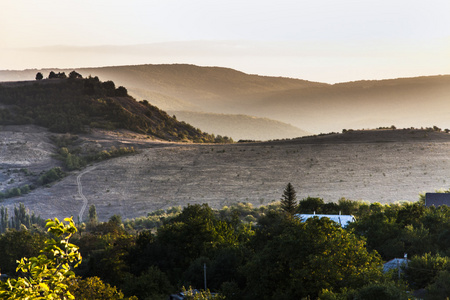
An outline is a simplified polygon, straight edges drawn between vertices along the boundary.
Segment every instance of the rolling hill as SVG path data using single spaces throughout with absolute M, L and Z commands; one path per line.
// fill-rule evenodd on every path
M 92 162 L 86 169 L 67 171 L 66 176 L 44 186 L 38 186 L 28 192 L 3 199 L 0 204 L 12 209 L 20 202 L 43 217 L 63 217 L 82 214 L 80 220 L 86 220 L 87 210 L 82 211 L 83 205 L 95 204 L 100 220 L 106 220 L 114 214 L 119 214 L 124 218 L 131 218 L 145 215 L 149 212 L 174 206 L 201 203 L 206 203 L 215 208 L 240 202 L 249 202 L 256 206 L 279 200 L 287 182 L 291 182 L 297 191 L 297 198 L 320 197 L 327 201 L 338 201 L 341 197 L 372 202 L 390 203 L 403 200 L 416 201 L 421 193 L 448 187 L 448 179 L 450 175 L 450 134 L 431 130 L 378 130 L 356 131 L 271 142 L 224 144 L 187 144 L 149 140 L 146 136 L 125 130 L 113 131 L 95 129 L 88 133 L 83 133 L 69 137 L 76 142 L 72 147 L 75 154 L 76 149 L 107 149 L 133 146 L 137 151 L 124 156 Z M 54 167 L 62 167 L 62 162 L 54 158 L 60 152 L 53 142 L 54 136 L 67 140 L 66 134 L 51 133 L 47 129 L 33 125 L 3 126 L 0 135 L 2 141 L 0 157 L 1 192 L 33 184 L 40 175 Z M 81 185 L 83 196 L 79 195 Z
M 177 117 L 177 119 L 183 120 L 196 127 L 206 131 L 215 133 L 217 135 L 223 135 L 230 136 L 235 140 L 268 140 L 277 139 L 294 138 L 309 135 L 311 134 L 291 125 L 281 122 L 265 118 L 252 117 L 247 115 L 221 114 L 213 113 L 207 113 L 187 111 L 168 111 L 168 113 Z
M 176 111 L 180 120 L 200 124 L 199 128 L 212 133 L 229 136 L 235 139 L 252 139 L 256 137 L 259 139 L 288 138 L 304 135 L 303 131 L 288 124 L 281 124 L 282 120 L 273 123 L 268 117 L 258 119 L 258 132 L 243 136 L 242 132 L 250 132 L 244 128 L 254 128 L 255 119 L 250 117 L 237 117 L 236 114 L 242 115 L 237 108 L 250 99 L 266 93 L 282 91 L 288 89 L 326 85 L 305 81 L 276 77 L 266 77 L 254 75 L 250 75 L 231 69 L 215 67 L 208 68 L 189 65 L 144 65 L 140 66 L 130 66 L 76 69 L 84 75 L 98 76 L 103 80 L 110 80 L 127 87 L 131 95 L 140 100 L 146 99 L 152 104 L 166 111 Z M 223 123 L 217 124 L 214 117 L 209 119 L 213 122 L 204 128 L 206 112 L 225 114 L 230 113 L 229 119 L 235 119 L 240 118 L 239 123 L 243 126 L 239 129 L 231 129 L 236 126 L 222 127 Z M 0 71 L 0 81 L 33 79 L 38 71 L 47 74 L 52 70 L 44 70 L 6 71 Z M 220 128 L 220 132 L 210 131 L 216 128 Z M 55 70 L 68 72 L 71 70 Z M 181 117 L 190 115 L 188 119 Z M 203 113 L 193 115 L 193 112 Z M 271 134 L 264 135 L 265 131 Z M 251 121 L 247 125 L 246 121 Z
M 81 74 L 98 76 L 103 80 L 111 80 L 126 87 L 138 99 L 144 99 L 164 110 L 209 113 L 246 115 L 276 120 L 315 133 L 338 131 L 344 129 L 371 128 L 394 125 L 398 127 L 429 127 L 435 125 L 442 128 L 450 128 L 450 120 L 448 116 L 450 112 L 450 75 L 350 82 L 333 85 L 289 78 L 250 75 L 231 69 L 215 67 L 200 67 L 192 65 L 176 64 L 172 65 L 144 65 L 77 69 Z M 32 79 L 38 70 L 0 71 L 0 80 Z
M 259 102 L 260 98 L 270 93 L 275 93 L 311 87 L 320 87 L 327 86 L 327 84 L 310 82 L 302 80 L 279 77 L 270 77 L 246 74 L 229 68 L 213 67 L 201 67 L 193 65 L 175 64 L 171 65 L 150 65 L 122 66 L 91 68 L 79 68 L 75 69 L 84 76 L 98 76 L 102 81 L 111 80 L 122 86 L 126 86 L 128 90 L 136 95 L 138 99 L 146 99 L 161 109 L 166 110 L 192 110 L 192 108 L 201 109 L 207 112 L 217 112 L 220 107 L 220 113 L 236 112 L 231 105 L 250 105 L 254 102 Z M 68 72 L 72 70 L 44 69 L 46 70 L 0 71 L 0 81 L 32 80 L 38 71 L 47 74 L 52 70 Z M 160 104 L 160 98 L 164 98 Z
M 96 77 L 83 78 L 74 71 L 68 79 L 64 73 L 61 78 L 57 78 L 34 81 L 0 83 L 0 125 L 13 125 L 34 124 L 48 128 L 51 132 L 64 133 L 76 133 L 87 132 L 93 128 L 114 129 L 126 129 L 164 140 L 169 141 L 219 142 L 214 136 L 204 133 L 188 124 L 178 121 L 163 111 L 145 101 L 139 102 L 129 96 L 126 89 L 122 86 L 116 88 L 113 81 L 102 82 Z M 221 138 L 220 143 L 227 140 Z
M 269 142 L 226 144 L 191 144 L 182 141 L 221 141 L 220 137 L 206 134 L 185 123 L 179 121 L 146 102 L 139 102 L 127 95 L 127 90 L 110 82 L 102 82 L 97 77 L 80 78 L 48 80 L 0 83 L 0 165 L 1 171 L 0 202 L 11 209 L 20 202 L 44 217 L 64 217 L 68 214 L 79 215 L 82 221 L 86 216 L 85 206 L 95 204 L 101 221 L 116 213 L 126 218 L 138 217 L 154 210 L 192 203 L 207 203 L 216 208 L 239 202 L 249 202 L 255 205 L 266 204 L 279 198 L 286 183 L 290 182 L 296 187 L 299 199 L 309 196 L 323 198 L 327 201 L 336 201 L 342 197 L 373 202 L 416 201 L 419 193 L 447 187 L 450 167 L 449 150 L 450 134 L 437 128 L 420 129 L 347 131 L 338 133 Z M 446 77 L 397 80 L 390 90 L 381 82 L 351 83 L 341 85 L 342 96 L 356 94 L 364 103 L 364 95 L 370 95 L 381 87 L 387 92 L 379 97 L 395 93 L 398 86 L 412 86 L 418 95 L 431 86 L 442 86 L 438 94 L 445 90 Z M 240 126 L 239 121 L 243 116 L 233 119 L 228 116 L 212 115 L 217 121 Z M 245 124 L 257 125 L 260 119 L 245 120 Z M 305 87 L 304 93 L 314 93 L 314 87 Z M 331 87 L 326 86 L 319 89 L 324 93 Z

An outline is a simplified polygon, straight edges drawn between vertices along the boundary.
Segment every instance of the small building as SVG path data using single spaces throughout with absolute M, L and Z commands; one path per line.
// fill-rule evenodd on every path
M 425 206 L 428 207 L 434 206 L 437 207 L 444 205 L 450 206 L 450 193 L 426 193 L 425 198 Z
M 313 213 L 315 214 L 298 214 L 294 215 L 298 218 L 300 218 L 302 222 L 304 222 L 308 219 L 314 217 L 318 217 L 319 219 L 325 217 L 337 223 L 342 227 L 344 228 L 348 226 L 348 224 L 356 221 L 355 217 L 352 215 L 345 215 L 337 214 L 339 215 L 325 214 L 317 214 Z
M 404 258 L 396 258 L 392 259 L 387 262 L 383 264 L 383 272 L 385 273 L 393 269 L 399 269 L 400 272 L 403 272 L 402 268 L 408 265 L 409 259 L 408 261 L 406 254 Z

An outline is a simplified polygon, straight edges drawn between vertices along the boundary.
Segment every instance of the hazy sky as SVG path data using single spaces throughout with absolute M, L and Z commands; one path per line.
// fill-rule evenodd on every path
M 50 67 L 74 67 L 154 63 L 189 63 L 230 67 L 249 73 L 256 73 L 264 75 L 285 76 L 325 82 L 336 82 L 361 79 L 371 79 L 440 74 L 450 74 L 450 0 L 315 0 L 303 1 L 229 0 L 225 1 L 203 0 L 180 1 L 170 0 L 153 1 L 149 0 L 70 0 L 1 0 L 0 5 L 0 69 L 16 69 Z

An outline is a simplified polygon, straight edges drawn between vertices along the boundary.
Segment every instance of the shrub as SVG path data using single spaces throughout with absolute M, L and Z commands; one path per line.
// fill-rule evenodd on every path
M 365 286 L 358 291 L 354 297 L 355 300 L 377 300 L 381 299 L 386 300 L 405 300 L 409 299 L 408 296 L 404 290 L 393 283 L 389 282 L 390 283 L 375 283 Z
M 65 175 L 63 171 L 62 171 L 60 167 L 54 167 L 40 176 L 39 181 L 38 179 L 39 184 L 44 185 L 51 183 L 60 179 L 64 177 Z

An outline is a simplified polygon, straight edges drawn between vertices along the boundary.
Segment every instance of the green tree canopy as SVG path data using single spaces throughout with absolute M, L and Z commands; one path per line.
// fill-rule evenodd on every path
M 19 260 L 23 257 L 27 257 L 38 256 L 45 243 L 45 237 L 38 233 L 27 230 L 9 230 L 0 236 L 0 262 L 1 272 L 9 275 L 10 276 L 15 276 L 16 274 L 17 260 Z
M 69 79 L 81 79 L 82 77 L 82 75 L 78 73 L 74 70 L 73 71 L 69 73 Z
M 379 280 L 381 276 L 381 260 L 376 252 L 368 252 L 364 241 L 327 219 L 311 218 L 304 223 L 292 218 L 280 234 L 268 241 L 262 250 L 258 251 L 244 267 L 243 271 L 247 278 L 247 293 L 255 298 L 266 299 L 301 299 L 305 297 L 317 298 L 322 288 L 338 292 L 347 288 L 355 289 L 372 282 Z
M 233 246 L 238 244 L 238 237 L 231 225 L 217 219 L 212 210 L 207 204 L 199 205 L 196 204 L 185 207 L 181 214 L 174 218 L 167 224 L 158 229 L 157 239 L 167 247 L 167 251 L 177 260 L 179 265 L 187 267 L 191 261 L 203 255 L 208 256 L 212 254 L 212 251 L 228 246 Z
M 98 219 L 98 218 L 95 205 L 93 203 L 89 208 L 89 222 L 93 224 L 91 225 L 95 225 L 97 223 Z
M 320 213 L 322 212 L 322 208 L 324 205 L 324 200 L 321 198 L 307 197 L 299 202 L 299 211 L 302 213 Z

